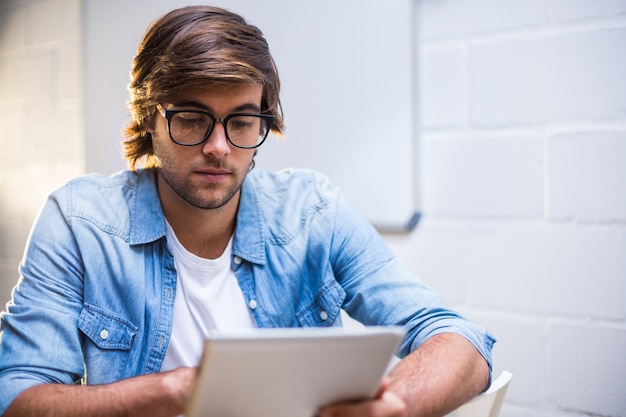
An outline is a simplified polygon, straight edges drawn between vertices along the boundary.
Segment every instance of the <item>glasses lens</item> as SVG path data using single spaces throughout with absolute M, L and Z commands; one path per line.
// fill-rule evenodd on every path
M 230 141 L 237 146 L 242 147 L 255 147 L 264 140 L 268 132 L 268 126 L 265 119 L 261 116 L 255 115 L 237 115 L 228 119 L 227 127 L 226 128 Z
M 206 134 L 212 126 L 213 122 L 211 118 L 206 114 L 191 112 L 180 112 L 173 115 L 170 122 L 170 135 L 175 141 L 181 144 L 190 145 L 197 144 L 203 141 Z

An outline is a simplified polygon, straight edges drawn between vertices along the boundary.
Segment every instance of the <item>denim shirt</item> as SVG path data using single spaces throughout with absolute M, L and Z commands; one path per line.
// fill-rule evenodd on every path
M 176 288 L 176 274 L 173 257 L 167 248 L 165 223 L 157 190 L 155 170 L 141 170 L 137 172 L 123 171 L 111 177 L 93 174 L 78 178 L 51 194 L 35 222 L 20 269 L 20 279 L 0 323 L 0 415 L 20 392 L 41 382 L 100 384 L 159 371 L 168 347 Z M 488 332 L 445 307 L 437 293 L 425 286 L 395 258 L 372 226 L 348 205 L 336 188 L 331 187 L 325 177 L 312 171 L 291 170 L 272 173 L 254 169 L 242 185 L 231 264 L 257 327 L 341 326 L 340 308 L 365 325 L 403 325 L 409 334 L 397 353 L 402 358 L 435 333 L 454 332 L 465 336 L 486 359 L 491 369 L 491 348 L 494 340 Z

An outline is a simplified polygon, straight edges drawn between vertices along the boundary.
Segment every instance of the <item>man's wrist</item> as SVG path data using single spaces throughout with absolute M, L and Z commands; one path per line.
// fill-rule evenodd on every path
M 195 368 L 180 368 L 175 370 L 160 374 L 161 384 L 163 390 L 166 398 L 169 398 L 177 408 L 180 408 L 180 412 L 183 413 L 188 400 L 191 395 L 191 393 L 196 372 Z

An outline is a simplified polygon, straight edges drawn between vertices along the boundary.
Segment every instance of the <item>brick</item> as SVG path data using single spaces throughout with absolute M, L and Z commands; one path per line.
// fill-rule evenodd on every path
M 607 132 L 603 133 L 582 133 L 567 135 L 560 135 L 549 138 L 548 145 L 548 197 L 550 218 L 562 220 L 626 221 L 626 149 L 626 132 Z
M 33 3 L 28 6 L 28 16 L 27 23 L 28 43 L 29 47 L 39 47 L 43 44 L 57 43 L 72 39 L 78 38 L 81 32 L 80 0 L 41 0 Z
M 591 2 L 587 0 L 550 0 L 548 3 L 548 13 L 551 20 L 558 21 L 587 20 L 591 18 L 606 17 L 611 17 L 626 13 L 626 3 L 622 0 L 595 0 Z
M 550 398 L 558 404 L 561 408 L 606 416 L 626 416 L 626 401 L 624 401 L 624 375 L 626 375 L 626 365 L 622 358 L 626 348 L 626 326 L 595 323 L 591 322 L 581 324 L 556 321 L 549 332 L 548 367 L 548 390 Z
M 418 275 L 423 282 L 437 290 L 442 296 L 445 302 L 451 304 L 460 304 L 465 302 L 467 293 L 463 271 L 463 267 L 465 263 L 465 248 L 464 229 L 460 226 L 426 216 L 421 219 L 416 232 L 409 235 L 389 235 L 383 236 L 394 252 L 405 264 L 411 271 Z
M 459 47 L 450 47 L 441 49 L 435 49 L 429 48 L 421 51 L 418 61 L 419 65 L 418 74 L 418 105 L 419 115 L 418 120 L 422 128 L 453 127 L 458 127 L 463 125 L 465 117 L 466 89 L 465 75 L 466 71 L 465 55 L 463 49 Z
M 510 39 L 475 45 L 470 51 L 470 70 L 469 79 L 471 121 L 477 126 L 487 127 L 562 122 L 597 121 L 623 119 L 626 100 L 626 85 L 623 81 L 623 75 L 626 71 L 626 54 L 621 53 L 626 39 L 626 28 L 611 28 L 592 31 L 526 38 L 514 40 Z
M 471 306 L 509 311 L 584 317 L 612 320 L 624 320 L 626 316 L 626 279 L 626 258 L 623 253 L 626 246 L 626 227 L 588 226 L 577 224 L 514 223 L 500 222 L 478 222 L 469 229 L 468 275 Z
M 24 136 L 25 116 L 25 110 L 24 106 L 14 105 L 7 105 L 5 106 L 0 106 L 0 126 L 2 126 L 3 134 L 0 135 L 0 161 L 12 161 L 23 156 L 25 152 L 24 146 L 26 141 Z
M 37 123 L 29 124 L 26 130 L 30 142 L 36 144 L 36 151 L 48 155 L 57 153 L 66 154 L 73 152 L 84 147 L 81 120 L 76 116 L 81 114 L 81 110 L 79 100 L 68 100 L 64 101 L 65 106 L 61 106 L 59 102 L 50 100 L 38 102 L 36 105 L 31 106 L 30 112 L 37 117 Z
M 545 335 L 547 324 L 544 320 L 520 316 L 506 315 L 495 313 L 466 315 L 473 321 L 482 325 L 490 331 L 497 340 L 493 350 L 493 359 L 494 365 L 493 374 L 495 378 L 505 369 L 513 374 L 513 379 L 507 393 L 506 399 L 517 404 L 536 405 L 546 403 L 545 384 L 544 376 L 546 371 L 545 366 Z M 524 354 L 520 356 L 519 351 L 520 346 L 524 346 Z
M 80 97 L 82 93 L 83 67 L 83 55 L 79 43 L 74 44 L 68 44 L 58 51 L 58 59 L 57 63 L 58 69 L 56 73 L 58 75 L 55 81 L 55 97 Z
M 421 151 L 424 211 L 436 215 L 481 216 L 536 218 L 541 216 L 543 211 L 542 146 L 540 135 L 531 134 L 503 134 L 466 139 L 448 135 L 423 135 Z
M 0 102 L 13 102 L 25 98 L 24 89 L 25 87 L 16 82 L 16 80 L 20 80 L 20 74 L 24 74 L 26 70 L 25 60 L 22 58 L 12 58 L 10 59 L 0 59 Z
M 0 84 L 3 88 L 0 92 L 0 100 L 13 102 L 17 101 L 38 100 L 45 100 L 51 98 L 53 89 L 53 54 L 49 53 L 25 56 L 0 62 Z
M 470 2 L 456 1 L 426 1 L 419 2 L 418 16 L 422 16 L 419 22 L 420 33 L 424 40 L 434 40 L 464 38 L 476 35 L 538 26 L 546 22 L 545 4 L 544 0 L 474 0 Z

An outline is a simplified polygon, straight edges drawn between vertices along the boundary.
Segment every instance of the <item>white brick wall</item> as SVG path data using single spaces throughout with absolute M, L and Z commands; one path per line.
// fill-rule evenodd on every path
M 3 308 L 17 279 L 17 266 L 22 255 L 28 231 L 47 194 L 68 179 L 84 171 L 84 154 L 82 110 L 81 0 L 0 0 L 0 159 L 0 304 Z
M 447 300 L 471 318 L 489 327 L 498 338 L 494 352 L 496 374 L 506 368 L 515 374 L 501 416 L 506 417 L 541 417 L 626 416 L 626 362 L 621 358 L 626 349 L 626 82 L 626 0 L 418 0 L 419 64 L 420 184 L 424 219 L 410 236 L 385 236 L 395 252 L 428 283 L 439 289 Z

